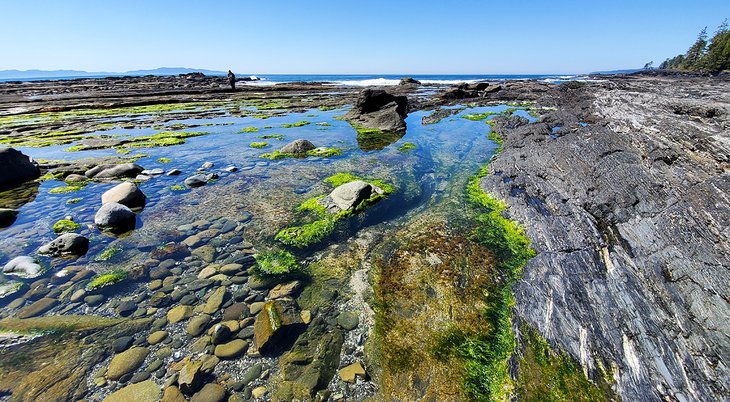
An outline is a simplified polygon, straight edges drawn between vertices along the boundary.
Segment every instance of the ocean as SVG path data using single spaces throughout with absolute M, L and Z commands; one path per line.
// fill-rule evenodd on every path
M 239 81 L 239 84 L 254 85 L 274 85 L 279 83 L 296 82 L 325 82 L 334 85 L 363 86 L 380 86 L 397 85 L 402 77 L 411 77 L 425 84 L 437 84 L 446 85 L 464 82 L 469 83 L 480 81 L 511 80 L 523 80 L 530 79 L 551 82 L 560 82 L 568 80 L 575 80 L 586 79 L 587 75 L 555 74 L 535 75 L 513 74 L 500 74 L 444 75 L 435 74 L 427 75 L 392 74 L 350 75 L 300 74 L 263 74 L 259 75 L 237 74 L 238 78 L 249 77 L 259 78 L 255 81 Z M 87 78 L 103 78 L 104 76 L 96 75 L 80 76 L 50 77 L 15 78 L 9 79 L 0 78 L 0 82 L 17 81 L 64 80 Z

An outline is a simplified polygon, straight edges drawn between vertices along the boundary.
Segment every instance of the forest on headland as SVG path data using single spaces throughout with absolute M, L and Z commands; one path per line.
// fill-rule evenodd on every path
M 695 41 L 685 54 L 681 54 L 666 60 L 658 67 L 662 70 L 672 70 L 717 73 L 724 71 L 730 70 L 730 30 L 726 19 L 718 28 L 713 37 L 708 40 L 707 27 L 702 30 Z

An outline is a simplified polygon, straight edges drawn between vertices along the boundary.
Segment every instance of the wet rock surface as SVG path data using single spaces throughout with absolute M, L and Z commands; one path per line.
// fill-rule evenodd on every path
M 534 326 L 548 339 L 566 350 L 595 376 L 602 370 L 615 378 L 618 391 L 625 400 L 646 399 L 713 400 L 730 391 L 729 369 L 722 357 L 730 348 L 728 320 L 730 245 L 728 238 L 730 176 L 728 172 L 730 85 L 727 80 L 669 79 L 639 77 L 619 77 L 602 84 L 565 85 L 541 101 L 559 108 L 543 118 L 542 123 L 513 127 L 504 119 L 495 128 L 505 139 L 504 150 L 489 167 L 492 174 L 482 180 L 482 189 L 508 201 L 511 216 L 524 224 L 538 254 L 524 267 L 524 277 L 515 287 L 518 315 Z
M 14 186 L 20 183 L 40 177 L 40 169 L 37 164 L 28 156 L 12 148 L 8 148 L 4 146 L 0 146 L 0 164 L 3 168 L 0 172 L 0 191 Z
M 345 119 L 363 127 L 388 132 L 403 132 L 406 128 L 406 124 L 404 120 L 408 111 L 408 100 L 406 96 L 394 95 L 384 90 L 376 89 L 364 89 L 359 95 L 355 106 L 345 117 Z

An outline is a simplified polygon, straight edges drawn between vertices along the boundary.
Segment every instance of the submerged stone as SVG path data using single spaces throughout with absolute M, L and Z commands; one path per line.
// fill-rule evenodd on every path
M 141 366 L 148 355 L 150 351 L 146 348 L 138 347 L 134 347 L 114 356 L 111 361 L 107 370 L 106 377 L 110 380 L 118 380 L 125 375 L 133 372 Z
M 104 399 L 104 402 L 156 402 L 159 400 L 161 391 L 159 386 L 149 379 L 135 384 L 128 385 L 114 392 Z
M 280 299 L 267 302 L 259 313 L 254 324 L 254 336 L 256 348 L 261 352 L 263 352 L 270 347 L 279 336 L 284 335 L 289 330 L 301 325 L 304 325 L 299 312 L 299 308 L 295 301 L 284 299 Z

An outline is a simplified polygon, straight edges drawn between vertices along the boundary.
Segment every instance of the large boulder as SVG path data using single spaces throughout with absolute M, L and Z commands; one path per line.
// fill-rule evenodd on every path
M 12 148 L 0 148 L 0 166 L 3 166 L 0 170 L 0 189 L 9 188 L 22 182 L 35 179 L 40 176 L 40 169 L 36 163 L 28 156 Z
M 65 233 L 48 243 L 40 247 L 38 251 L 41 254 L 47 254 L 52 256 L 71 255 L 81 256 L 87 253 L 89 245 L 89 241 L 86 237 L 73 233 Z
M 399 85 L 421 85 L 421 82 L 411 77 L 405 77 L 400 79 Z
M 332 191 L 329 196 L 337 207 L 342 210 L 347 210 L 352 209 L 371 196 L 373 187 L 368 183 L 360 180 L 356 180 L 339 186 Z
M 4 274 L 17 276 L 23 278 L 34 278 L 41 275 L 43 272 L 43 268 L 35 260 L 35 259 L 29 256 L 20 256 L 11 260 L 4 266 L 3 271 Z
M 285 337 L 287 333 L 304 325 L 299 308 L 295 301 L 288 299 L 279 299 L 267 302 L 259 313 L 254 323 L 254 333 L 255 345 L 259 352 L 264 352 L 274 347 L 277 340 Z
M 124 231 L 133 229 L 135 227 L 136 217 L 133 211 L 124 205 L 114 202 L 110 202 L 103 205 L 97 212 L 94 219 L 96 225 L 103 229 L 108 229 L 114 232 Z
M 136 185 L 130 182 L 124 182 L 106 191 L 102 196 L 102 204 L 113 202 L 121 204 L 131 208 L 143 207 L 145 204 L 146 198 L 144 194 Z
M 298 154 L 302 154 L 307 152 L 316 148 L 314 144 L 309 141 L 305 139 L 298 139 L 293 141 L 281 148 L 281 152 L 285 153 Z
M 133 163 L 126 163 L 122 164 L 109 164 L 99 165 L 85 172 L 85 177 L 92 179 L 111 179 L 127 177 L 134 178 L 144 170 L 141 166 Z
M 405 118 L 407 115 L 408 101 L 406 96 L 397 96 L 389 93 L 383 90 L 371 89 L 365 89 L 359 95 L 358 99 L 354 108 L 345 115 L 345 119 L 349 121 L 354 125 L 386 132 L 404 132 L 406 128 Z

